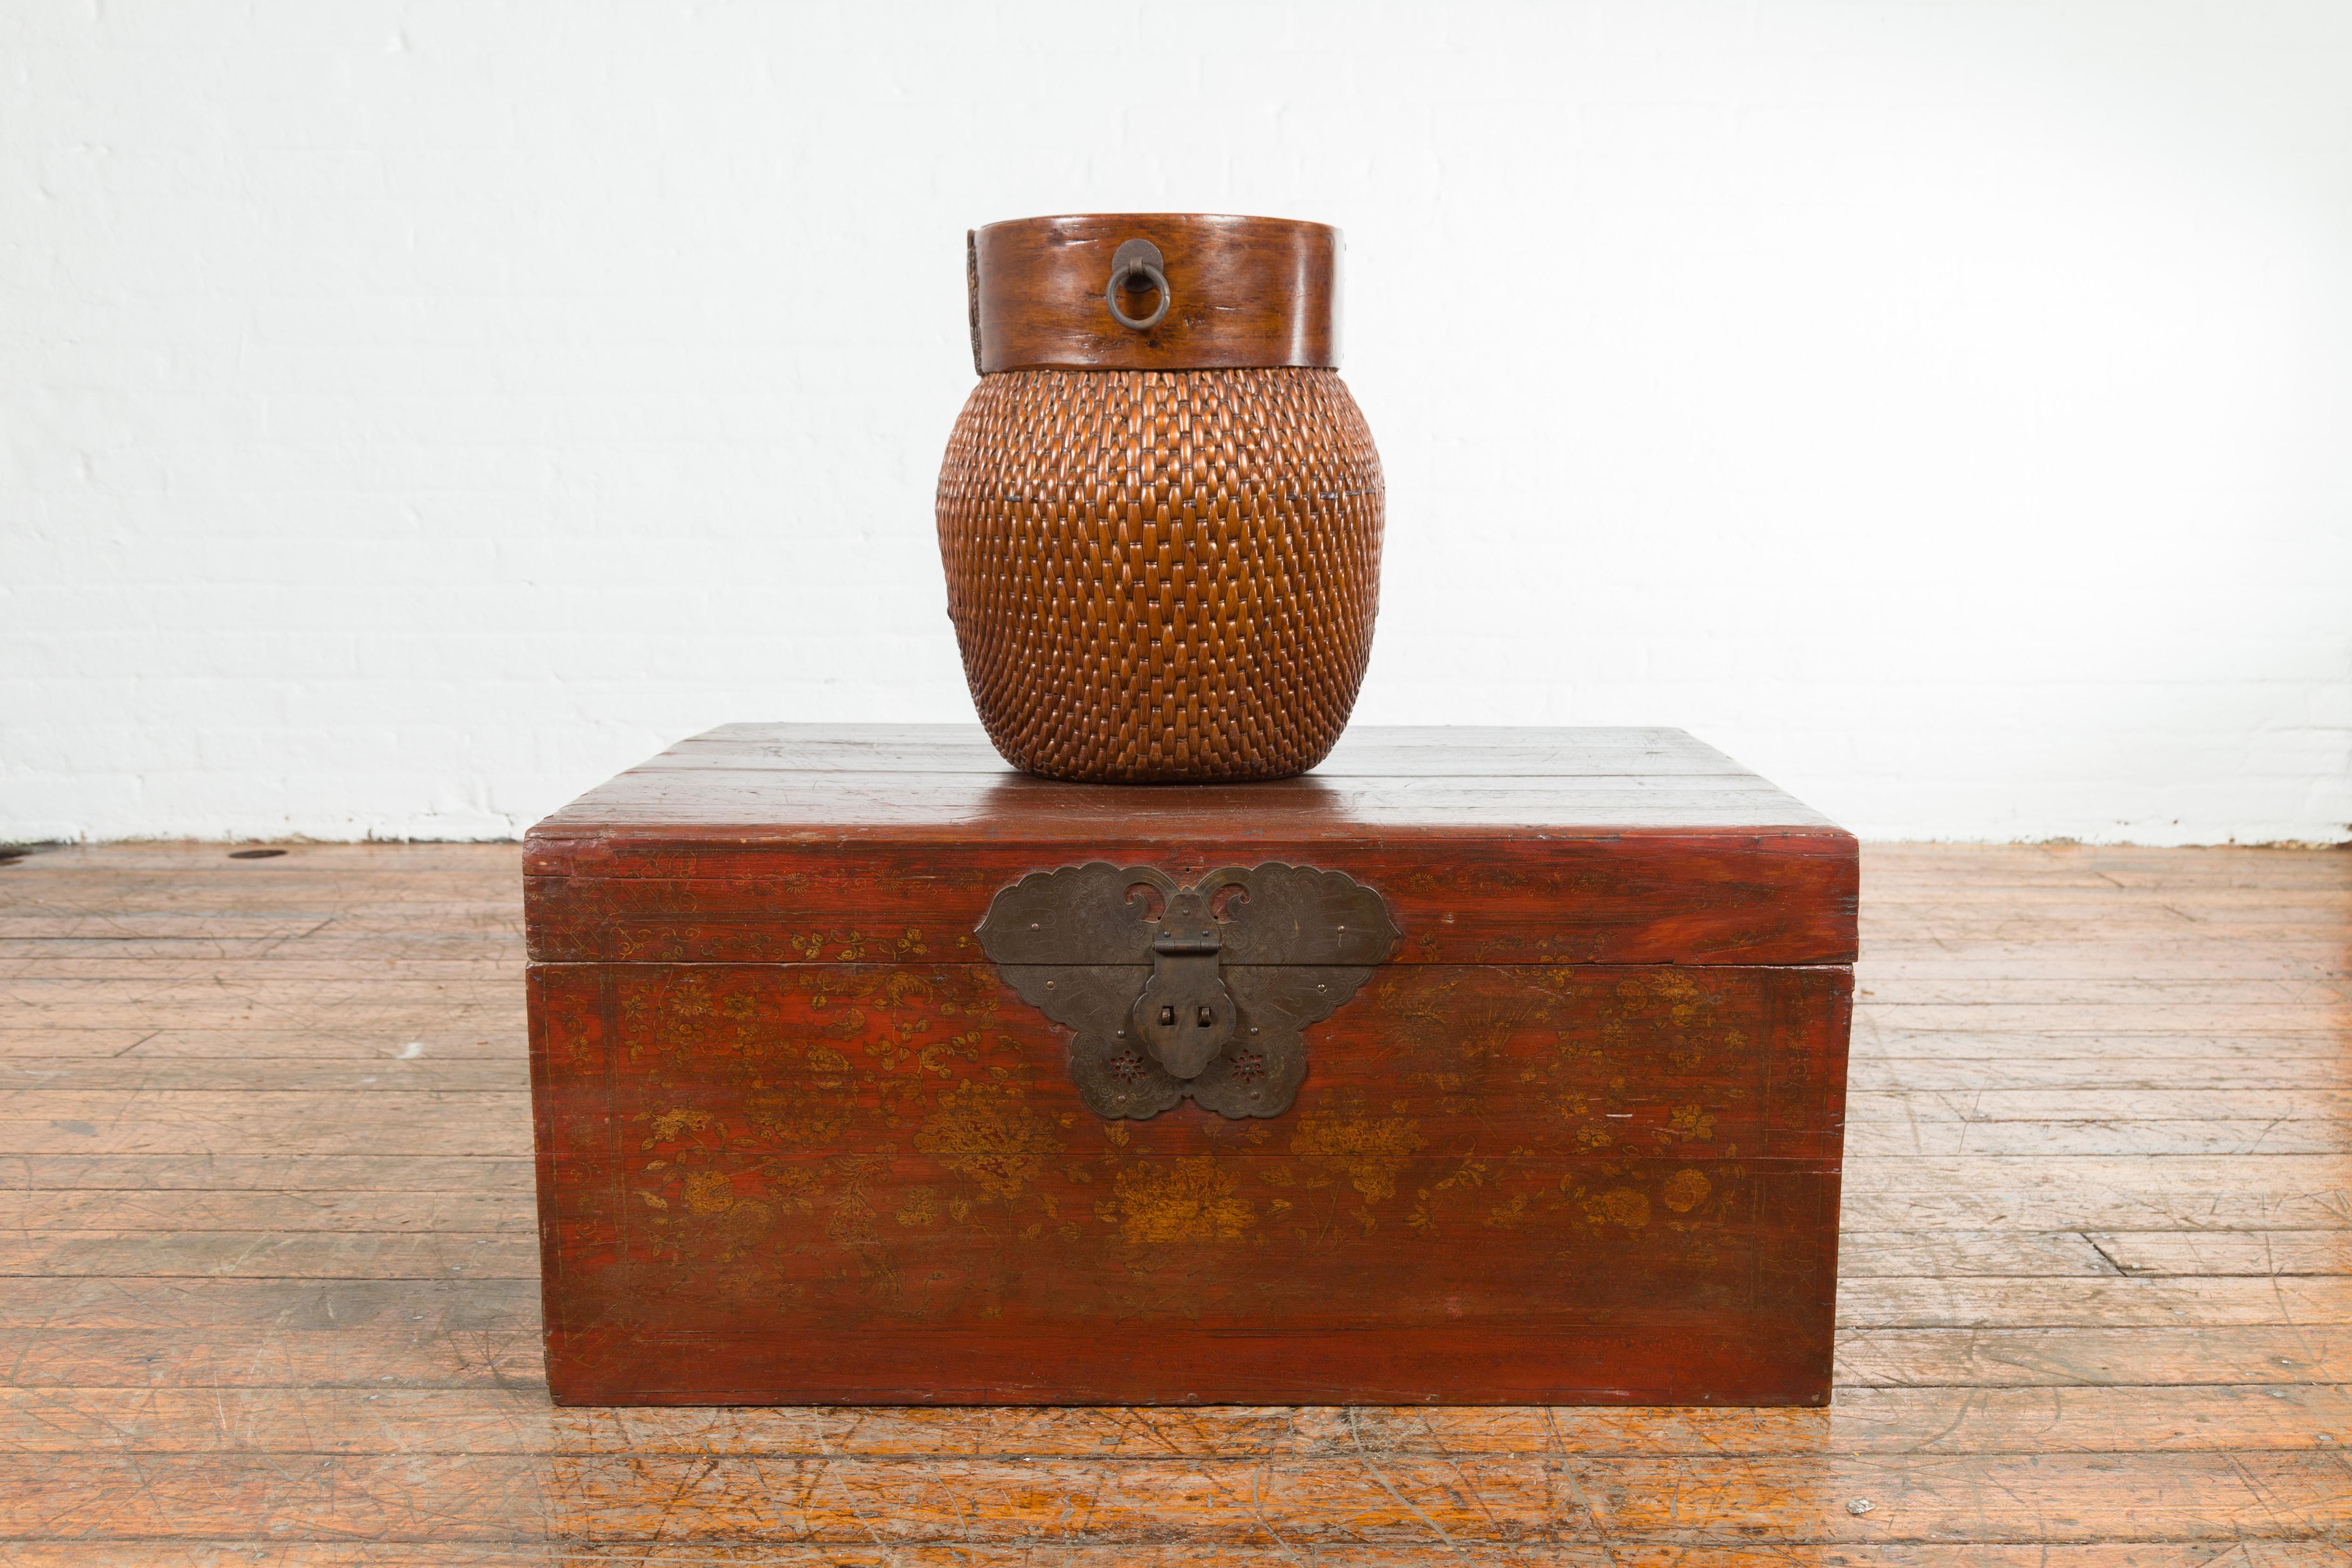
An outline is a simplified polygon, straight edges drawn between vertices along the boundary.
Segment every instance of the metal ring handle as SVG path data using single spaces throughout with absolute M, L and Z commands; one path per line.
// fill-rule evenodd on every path
M 1114 320 L 1129 330 L 1146 332 L 1158 325 L 1167 317 L 1172 302 L 1172 295 L 1158 248 L 1147 240 L 1132 239 L 1122 244 L 1115 255 L 1109 280 L 1105 290 L 1106 304 Z M 1149 317 L 1131 317 L 1121 309 L 1118 295 L 1129 279 L 1140 275 L 1149 280 L 1158 291 L 1158 306 Z

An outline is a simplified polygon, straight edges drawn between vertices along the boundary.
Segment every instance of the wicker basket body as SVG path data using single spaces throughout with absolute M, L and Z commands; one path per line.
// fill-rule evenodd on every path
M 975 706 L 996 748 L 1013 765 L 1055 777 L 1119 782 L 1282 778 L 1313 767 L 1344 729 L 1369 658 L 1376 609 L 1383 510 L 1381 468 L 1369 429 L 1336 371 L 1276 367 L 1177 371 L 1027 370 L 984 376 L 957 421 L 940 480 L 937 518 L 953 617 Z
M 954 427 L 940 478 L 936 515 L 952 616 L 974 702 L 992 742 L 1014 766 L 1060 779 L 1126 783 L 1279 779 L 1315 766 L 1344 729 L 1367 666 L 1376 615 L 1384 498 L 1378 454 L 1361 415 L 1332 365 L 1250 359 L 1337 360 L 1330 276 L 1325 276 L 1320 338 L 1309 289 L 1251 301 L 1271 328 L 1237 342 L 1217 309 L 1218 290 L 1282 294 L 1280 269 L 1240 276 L 1200 242 L 1184 255 L 1182 222 L 1273 225 L 1275 220 L 1032 220 L 1035 223 L 1103 223 L 1114 236 L 1141 225 L 1171 247 L 1160 282 L 1178 304 L 1164 331 L 1100 331 L 1086 312 L 1102 310 L 1102 278 L 1075 304 L 1073 288 L 1035 287 L 1048 302 L 1009 325 L 987 315 L 988 279 L 1028 279 L 1012 262 L 974 266 L 975 358 L 984 372 Z M 1083 279 L 1088 258 L 1069 265 L 1067 243 L 1052 255 Z M 1338 237 L 1318 226 L 1277 225 L 1276 239 L 1300 229 Z M 1036 363 L 991 369 L 990 342 L 1000 356 Z M 1065 336 L 1024 342 L 1021 327 Z

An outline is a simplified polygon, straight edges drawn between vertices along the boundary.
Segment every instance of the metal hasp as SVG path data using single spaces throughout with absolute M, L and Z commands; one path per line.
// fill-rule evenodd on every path
M 1327 1016 L 1355 994 L 1401 936 L 1380 893 L 1339 871 L 1277 863 L 1215 870 L 1186 886 L 1161 870 L 1094 863 L 1030 875 L 997 892 L 977 932 L 983 952 L 1022 997 L 1072 1031 L 1071 1073 L 1089 1108 L 1107 1118 L 1149 1119 L 1187 1098 L 1228 1118 L 1275 1117 L 1289 1108 L 1307 1070 L 1303 1028 Z

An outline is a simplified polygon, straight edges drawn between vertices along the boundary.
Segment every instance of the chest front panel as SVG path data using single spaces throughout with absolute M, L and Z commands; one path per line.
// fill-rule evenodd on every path
M 562 1403 L 1569 1402 L 1804 1404 L 1827 1398 L 1850 971 L 1843 962 L 1739 963 L 1738 946 L 1676 963 L 1591 962 L 1595 950 L 1695 943 L 1743 923 L 1771 954 L 1843 958 L 1829 910 L 1754 895 L 1759 879 L 1834 879 L 1838 857 L 1814 835 L 1710 842 L 1711 859 L 1666 866 L 1615 841 L 1422 847 L 1397 834 L 1306 847 L 1385 896 L 1399 938 L 1345 1002 L 1307 1028 L 1307 1070 L 1278 1115 L 1224 1115 L 1188 1100 L 1142 1119 L 1103 1114 L 1073 1071 L 1073 1037 L 973 941 L 992 895 L 1019 877 L 1086 857 L 1039 846 L 612 846 L 572 826 L 535 835 L 530 1003 L 551 1387 Z M 1247 840 L 1173 851 L 1129 833 L 1112 850 L 1175 871 Z M 1594 868 L 1615 860 L 1671 892 L 1649 906 Z M 877 876 L 891 855 L 936 875 Z

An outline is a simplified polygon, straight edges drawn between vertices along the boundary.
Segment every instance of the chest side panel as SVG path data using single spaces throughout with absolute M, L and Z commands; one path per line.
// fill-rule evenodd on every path
M 887 963 L 540 964 L 531 973 L 551 1359 L 557 1396 L 572 1402 L 882 1401 L 1139 1402 L 1340 1398 L 1810 1403 L 1826 1395 L 1849 976 L 1843 967 L 1390 964 L 1316 1032 L 1312 1070 L 1291 1111 L 1273 1121 L 1232 1121 L 1187 1107 L 1144 1122 L 1105 1122 L 1082 1106 L 1064 1068 L 1067 1039 L 983 965 L 894 951 Z

